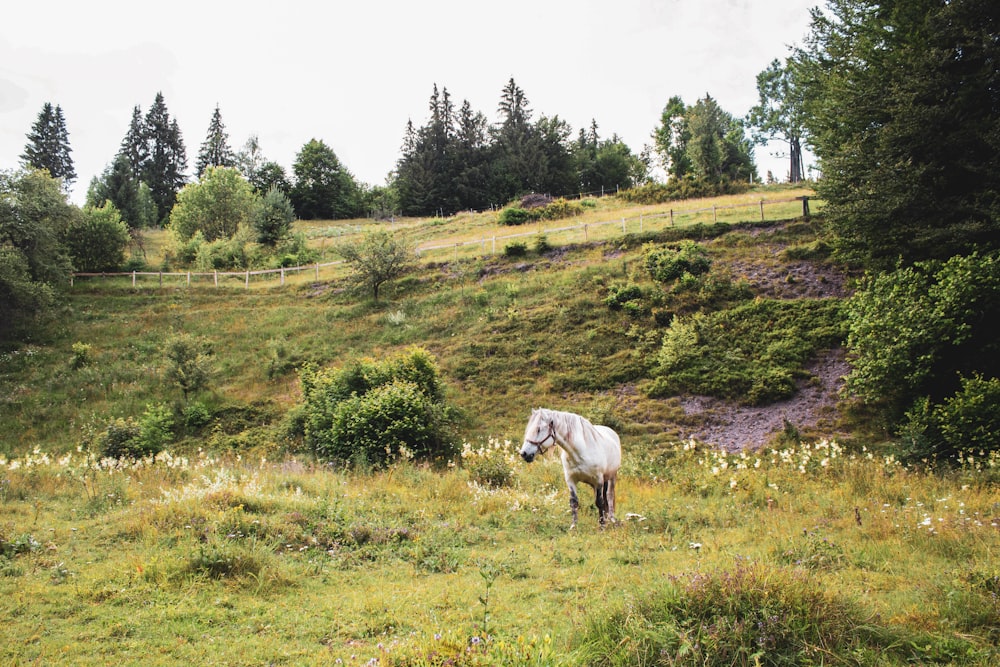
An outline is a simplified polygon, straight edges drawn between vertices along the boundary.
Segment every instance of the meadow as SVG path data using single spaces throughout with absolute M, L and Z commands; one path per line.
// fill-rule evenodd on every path
M 670 228 L 634 228 L 585 239 L 534 228 L 524 257 L 454 244 L 495 233 L 495 215 L 385 222 L 417 243 L 453 246 L 388 287 L 381 302 L 343 288 L 336 275 L 273 284 L 132 286 L 127 279 L 77 280 L 59 317 L 30 341 L 0 352 L 0 615 L 6 640 L 0 650 L 3 664 L 414 665 L 994 664 L 1000 652 L 999 459 L 982 455 L 946 472 L 901 465 L 877 429 L 849 410 L 809 428 L 792 425 L 760 449 L 724 452 L 686 436 L 698 424 L 675 397 L 650 392 L 665 329 L 662 313 L 684 313 L 707 302 L 724 309 L 730 290 L 664 293 L 643 270 L 643 244 L 688 236 L 702 241 L 724 286 L 752 268 L 788 288 L 797 287 L 786 248 L 799 257 L 822 246 L 821 221 L 755 222 L 751 192 L 746 225 L 693 217 Z M 324 463 L 306 450 L 294 427 L 300 365 L 339 366 L 364 357 L 379 358 L 417 344 L 436 357 L 448 400 L 461 414 L 462 453 L 438 468 L 403 460 L 381 470 Z M 626 455 L 618 486 L 618 524 L 602 531 L 589 505 L 573 532 L 558 458 L 552 452 L 529 466 L 515 456 L 528 414 L 539 405 L 579 412 L 620 430 Z M 161 405 L 180 416 L 195 401 L 209 418 L 175 424 L 172 442 L 158 455 L 132 461 L 102 458 L 93 443 L 109 422 Z M 214 371 L 206 389 L 188 401 L 164 370 L 163 343 L 180 331 L 210 340 Z M 303 223 L 298 227 L 320 249 L 373 223 Z M 653 216 L 654 209 L 601 201 L 588 220 Z M 609 297 L 632 285 L 643 297 L 628 308 L 610 307 Z M 154 236 L 147 246 L 154 262 L 164 240 Z M 536 250 L 539 231 L 553 247 Z

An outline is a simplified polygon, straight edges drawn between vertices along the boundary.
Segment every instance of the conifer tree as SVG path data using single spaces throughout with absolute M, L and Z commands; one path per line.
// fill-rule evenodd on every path
M 143 166 L 142 178 L 149 186 L 157 207 L 159 222 L 164 225 L 176 200 L 177 193 L 185 183 L 185 171 L 187 167 L 186 153 L 179 127 L 176 120 L 170 118 L 162 93 L 157 93 L 153 104 L 145 117 L 145 133 L 148 157 Z
M 202 177 L 206 168 L 210 166 L 216 166 L 231 167 L 236 165 L 235 155 L 228 144 L 228 136 L 222 121 L 220 109 L 217 105 L 212 116 L 205 141 L 201 145 L 196 164 L 196 171 L 198 178 Z
M 22 159 L 24 166 L 34 169 L 45 169 L 53 178 L 62 179 L 63 189 L 68 190 L 76 178 L 65 120 L 60 106 L 45 102 L 28 136 L 28 140 Z
M 132 177 L 137 180 L 142 177 L 149 154 L 145 122 L 142 115 L 141 107 L 137 105 L 134 108 L 128 131 L 122 141 L 118 155 L 124 157 L 131 171 Z

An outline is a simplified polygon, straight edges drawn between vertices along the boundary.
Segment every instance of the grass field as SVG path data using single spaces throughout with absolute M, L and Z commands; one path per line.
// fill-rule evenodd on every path
M 337 278 L 217 288 L 199 283 L 131 286 L 128 280 L 81 280 L 69 291 L 64 309 L 44 332 L 0 355 L 0 611 L 2 664 L 397 665 L 515 665 L 996 664 L 1000 623 L 1000 459 L 983 456 L 945 473 L 904 467 L 856 421 L 836 424 L 838 433 L 786 432 L 763 449 L 728 455 L 684 439 L 691 420 L 674 398 L 651 398 L 646 390 L 665 329 L 644 306 L 631 313 L 607 307 L 608 290 L 621 282 L 639 286 L 647 302 L 683 311 L 691 293 L 661 294 L 643 270 L 642 244 L 657 230 L 618 229 L 612 241 L 550 238 L 558 251 L 515 258 L 486 255 L 433 258 L 389 287 L 380 303 L 343 289 Z M 287 418 L 301 399 L 296 370 L 303 363 L 338 366 L 366 356 L 379 357 L 418 344 L 437 358 L 448 402 L 460 410 L 465 452 L 440 470 L 404 461 L 379 471 L 321 464 L 291 434 Z M 618 525 L 602 531 L 590 506 L 573 532 L 558 458 L 551 453 L 529 466 L 515 456 L 530 408 L 542 405 L 609 419 L 622 434 L 625 456 L 618 486 Z M 213 418 L 199 427 L 179 425 L 167 453 L 135 462 L 100 459 L 85 447 L 112 418 L 137 417 L 152 404 L 182 412 L 186 400 L 164 372 L 164 342 L 181 331 L 210 341 L 215 372 L 197 400 Z M 782 266 L 772 240 L 807 246 L 821 234 L 820 224 L 735 229 L 705 246 L 715 266 Z M 493 223 L 484 218 L 390 222 L 420 244 L 485 238 Z M 355 222 L 301 225 L 319 247 L 364 224 Z M 608 202 L 593 218 L 652 216 L 652 208 L 616 209 Z

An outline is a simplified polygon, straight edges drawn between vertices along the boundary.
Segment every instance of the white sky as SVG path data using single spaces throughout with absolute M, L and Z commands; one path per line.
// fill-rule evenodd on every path
M 257 133 L 264 156 L 281 164 L 289 173 L 298 150 L 313 137 L 324 141 L 359 181 L 381 185 L 398 158 L 407 119 L 423 126 L 433 85 L 447 88 L 458 108 L 464 99 L 494 122 L 501 91 L 511 76 L 524 91 L 535 116 L 560 116 L 576 131 L 596 120 L 602 138 L 617 133 L 637 154 L 647 142 L 669 97 L 679 94 L 689 105 L 709 92 L 727 112 L 742 117 L 757 100 L 755 76 L 775 58 L 783 58 L 806 37 L 810 9 L 822 0 L 507 0 L 501 3 L 479 3 L 472 0 L 363 0 L 343 1 L 179 0 L 156 4 L 126 0 L 10 2 L 0 24 L 0 170 L 18 167 L 31 128 L 46 101 L 63 107 L 78 178 L 71 199 L 82 204 L 89 181 L 111 162 L 126 132 L 134 105 L 147 112 L 158 90 L 181 128 L 191 171 L 217 103 L 235 151 Z M 768 149 L 757 148 L 757 164 L 762 177 L 771 168 L 779 179 L 787 174 L 787 160 L 770 158 Z

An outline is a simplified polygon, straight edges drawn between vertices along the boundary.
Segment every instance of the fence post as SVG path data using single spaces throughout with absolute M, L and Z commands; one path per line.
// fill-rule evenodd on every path
M 670 219 L 670 226 L 673 227 L 674 225 L 674 213 L 673 208 L 669 209 Z
M 492 250 L 491 254 L 496 256 L 496 237 L 495 233 L 492 237 Z
M 132 286 L 135 287 L 136 285 L 136 273 L 134 270 L 132 273 Z
M 187 286 L 190 286 L 191 282 L 191 273 L 189 270 L 187 273 Z
M 585 236 L 585 242 L 589 241 L 588 229 L 588 225 L 584 223 L 583 227 Z
M 625 234 L 626 232 L 626 220 L 624 216 L 622 218 L 622 233 Z
M 214 269 L 214 286 L 218 288 L 218 271 Z
M 759 203 L 760 206 L 761 222 L 765 222 L 764 205 L 764 199 L 761 199 Z
M 317 262 L 315 266 L 315 272 L 316 280 L 318 283 L 319 277 L 319 263 Z
M 639 221 L 639 233 L 641 234 L 643 231 L 643 216 L 644 215 L 640 214 Z
M 714 203 L 712 208 L 713 212 L 713 222 L 716 223 L 718 222 L 717 211 L 717 207 Z
M 802 217 L 810 217 L 809 200 L 809 196 L 802 196 Z
M 282 287 L 285 283 L 285 268 L 281 266 L 280 275 L 280 284 Z
M 159 273 L 159 285 L 161 289 L 163 285 L 163 273 L 161 270 Z
M 249 270 L 246 271 L 245 280 L 245 288 L 248 289 L 249 287 L 249 280 L 250 274 Z

